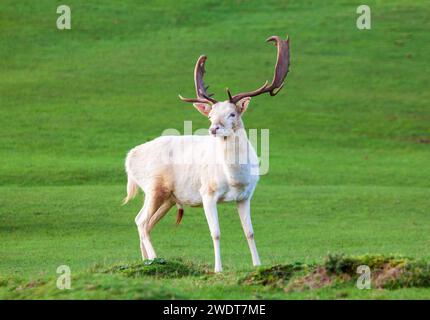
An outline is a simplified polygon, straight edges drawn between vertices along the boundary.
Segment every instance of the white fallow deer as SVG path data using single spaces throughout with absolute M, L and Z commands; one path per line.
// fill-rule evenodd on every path
M 289 67 L 289 41 L 276 36 L 266 39 L 275 43 L 277 47 L 277 59 L 273 79 L 270 86 L 266 80 L 264 85 L 254 91 L 242 93 L 232 96 L 228 88 L 228 100 L 219 102 L 212 98 L 204 84 L 203 79 L 206 56 L 200 56 L 195 66 L 194 75 L 196 98 L 184 98 L 179 96 L 182 101 L 193 103 L 197 110 L 210 120 L 209 136 L 163 136 L 138 146 L 129 151 L 125 163 L 126 172 L 128 177 L 126 203 L 135 196 L 139 186 L 145 194 L 144 205 L 135 219 L 138 229 L 143 260 L 157 258 L 150 239 L 150 233 L 154 226 L 175 204 L 178 208 L 177 224 L 182 220 L 183 206 L 203 206 L 213 242 L 215 255 L 215 272 L 222 271 L 220 248 L 220 232 L 217 208 L 217 202 L 236 202 L 241 223 L 248 242 L 254 267 L 261 264 L 256 247 L 250 213 L 250 201 L 259 178 L 258 158 L 246 135 L 242 118 L 252 97 L 265 93 L 275 96 L 283 86 Z

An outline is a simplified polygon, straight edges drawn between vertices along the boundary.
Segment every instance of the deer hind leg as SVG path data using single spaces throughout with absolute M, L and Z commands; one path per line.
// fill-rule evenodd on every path
M 172 199 L 168 199 L 161 205 L 146 224 L 147 232 L 149 234 L 155 226 L 167 213 L 174 205 L 175 203 Z
M 136 224 L 138 228 L 139 238 L 140 245 L 142 258 L 143 260 L 147 260 L 148 259 L 148 255 L 143 242 L 142 239 L 143 228 L 144 220 L 146 213 L 147 202 L 146 200 L 143 207 L 138 214 L 135 219 Z
M 152 230 L 156 224 L 157 223 L 166 215 L 169 210 L 173 206 L 174 202 L 170 200 L 166 200 L 152 215 L 150 219 L 147 221 L 143 227 L 143 241 L 146 251 L 147 249 L 148 255 L 148 259 L 152 259 L 156 258 L 156 254 L 154 249 L 150 238 L 150 234 Z
M 143 260 L 156 258 L 156 254 L 150 240 L 150 232 L 155 224 L 166 214 L 173 204 L 169 198 L 168 192 L 161 188 L 156 188 L 155 192 L 148 192 L 145 197 L 144 205 L 142 209 L 136 217 L 135 220 L 139 233 L 142 256 Z

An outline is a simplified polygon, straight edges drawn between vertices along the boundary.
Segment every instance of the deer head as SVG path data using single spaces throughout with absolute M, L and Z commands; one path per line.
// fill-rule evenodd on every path
M 273 97 L 281 90 L 284 85 L 284 81 L 289 71 L 289 39 L 283 40 L 277 36 L 272 36 L 265 41 L 270 42 L 274 42 L 277 47 L 277 59 L 275 67 L 273 80 L 270 85 L 266 82 L 259 88 L 253 91 L 240 93 L 233 96 L 227 87 L 228 100 L 220 102 L 212 98 L 213 94 L 209 94 L 207 90 L 209 86 L 205 86 L 203 79 L 205 71 L 205 64 L 207 57 L 203 55 L 199 57 L 195 66 L 194 74 L 194 78 L 196 93 L 196 98 L 185 98 L 180 95 L 179 96 L 182 101 L 193 103 L 194 107 L 201 113 L 209 118 L 211 125 L 209 129 L 209 133 L 215 136 L 221 136 L 225 137 L 231 135 L 234 131 L 243 127 L 241 117 L 246 110 L 252 97 L 265 93 L 269 93 Z

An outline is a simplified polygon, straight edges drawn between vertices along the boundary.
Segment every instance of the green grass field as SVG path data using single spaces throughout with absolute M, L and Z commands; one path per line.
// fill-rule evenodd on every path
M 430 299 L 430 288 L 407 288 L 395 290 L 358 290 L 354 285 L 338 286 L 295 292 L 265 286 L 240 284 L 239 279 L 252 270 L 251 259 L 234 204 L 220 205 L 221 243 L 224 273 L 162 277 L 148 275 L 133 277 L 97 272 L 97 268 L 136 263 L 140 258 L 139 242 L 134 219 L 142 204 L 141 196 L 126 207 L 121 205 L 126 183 L 123 162 L 128 149 L 158 136 L 167 128 L 183 129 L 183 120 L 191 120 L 195 129 L 208 127 L 208 122 L 192 106 L 181 102 L 176 95 L 192 96 L 194 92 L 192 74 L 195 61 L 200 54 L 208 55 L 206 80 L 217 97 L 226 97 L 224 89 L 227 85 L 235 92 L 253 89 L 272 76 L 275 48 L 263 42 L 268 36 L 289 34 L 291 41 L 291 70 L 285 88 L 274 98 L 263 96 L 253 99 L 245 118 L 247 128 L 270 129 L 270 172 L 261 178 L 252 203 L 255 235 L 262 262 L 266 266 L 299 262 L 320 264 L 328 253 L 365 254 L 395 254 L 430 260 L 430 109 L 429 104 L 430 8 L 424 0 L 366 1 L 372 10 L 372 30 L 359 31 L 356 27 L 358 2 L 337 0 L 330 4 L 320 1 L 121 1 L 5 1 L 0 4 L 0 295 L 3 299 L 28 298 L 191 298 L 278 299 L 387 298 Z M 180 260 L 201 270 L 213 269 L 212 243 L 202 208 L 186 208 L 182 224 L 176 228 L 174 210 L 155 228 L 152 238 L 158 256 L 170 261 Z M 67 3 L 72 9 L 72 30 L 56 29 L 56 7 Z M 57 267 L 66 264 L 72 269 L 72 289 L 63 291 L 56 289 Z

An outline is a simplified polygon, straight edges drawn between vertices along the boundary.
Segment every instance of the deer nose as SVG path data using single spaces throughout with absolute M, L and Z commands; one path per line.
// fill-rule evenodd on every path
M 215 135 L 217 131 L 219 128 L 219 126 L 214 126 L 216 127 L 211 127 L 210 130 L 211 134 Z

